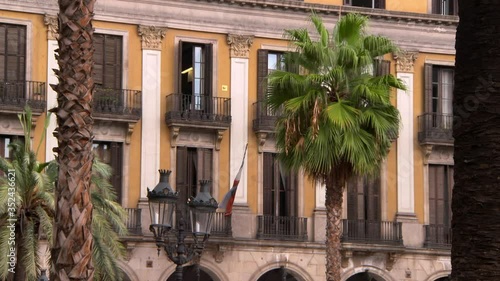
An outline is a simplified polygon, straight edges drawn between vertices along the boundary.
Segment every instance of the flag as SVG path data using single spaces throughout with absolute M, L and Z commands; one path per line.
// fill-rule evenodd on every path
M 234 180 L 233 185 L 229 191 L 226 194 L 221 202 L 218 207 L 221 209 L 225 209 L 225 215 L 227 216 L 231 215 L 232 211 L 232 208 L 235 197 L 237 190 L 238 185 L 241 177 L 241 174 L 243 170 L 244 162 L 248 146 L 248 143 L 245 148 L 245 150 L 242 162 L 238 172 Z

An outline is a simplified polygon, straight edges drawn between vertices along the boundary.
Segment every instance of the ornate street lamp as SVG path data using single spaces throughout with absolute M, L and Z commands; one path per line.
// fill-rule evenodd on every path
M 176 280 L 182 281 L 183 265 L 191 261 L 195 256 L 200 256 L 206 242 L 209 237 L 214 215 L 218 205 L 216 201 L 210 194 L 210 181 L 204 180 L 200 181 L 201 187 L 196 197 L 191 197 L 187 203 L 189 207 L 191 229 L 194 239 L 194 243 L 190 245 L 186 245 L 184 241 L 186 236 L 184 218 L 178 213 L 177 223 L 178 227 L 174 232 L 177 237 L 176 242 L 169 240 L 168 235 L 172 230 L 174 218 L 173 217 L 178 196 L 177 192 L 173 191 L 169 183 L 169 178 L 171 171 L 165 170 L 160 170 L 160 182 L 151 192 L 148 188 L 148 197 L 151 219 L 150 231 L 153 232 L 158 248 L 163 247 L 171 261 L 177 265 L 175 272 Z

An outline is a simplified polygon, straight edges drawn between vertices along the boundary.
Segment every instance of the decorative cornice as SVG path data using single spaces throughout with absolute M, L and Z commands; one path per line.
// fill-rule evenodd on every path
M 48 28 L 47 33 L 48 40 L 57 40 L 58 36 L 58 17 L 56 16 L 45 14 L 44 19 L 44 23 L 47 27 Z
M 138 28 L 138 33 L 141 38 L 142 45 L 142 49 L 157 50 L 161 50 L 161 43 L 166 34 L 167 28 L 163 28 L 152 26 L 147 26 L 139 25 Z
M 249 50 L 253 42 L 254 36 L 244 35 L 232 34 L 228 34 L 227 38 L 227 42 L 230 46 L 230 57 L 233 58 L 248 58 L 249 56 Z
M 394 54 L 393 53 L 393 57 L 396 61 L 396 71 L 399 72 L 413 73 L 414 71 L 414 63 L 418 56 L 418 52 L 417 51 L 413 51 L 403 50 L 398 53 Z

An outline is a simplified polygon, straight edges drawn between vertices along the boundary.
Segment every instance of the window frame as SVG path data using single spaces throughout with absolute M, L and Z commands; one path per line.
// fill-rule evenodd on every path
M 32 60 L 33 52 L 32 48 L 33 36 L 33 25 L 31 21 L 27 20 L 7 18 L 0 17 L 0 23 L 15 25 L 21 25 L 26 27 L 26 38 L 25 45 L 26 49 L 25 58 L 25 74 L 24 81 L 32 81 Z
M 424 68 L 424 73 L 425 93 L 424 97 L 425 103 L 425 107 L 424 109 L 425 113 L 429 113 L 442 114 L 444 105 L 442 87 L 443 89 L 443 84 L 441 72 L 444 71 L 452 71 L 451 77 L 454 79 L 454 67 L 446 65 L 437 65 L 429 63 L 425 63 Z M 435 84 L 437 87 L 437 96 L 438 102 L 437 107 L 437 111 L 433 110 L 434 92 L 435 92 L 434 88 Z M 451 97 L 450 104 L 453 100 L 453 93 L 454 81 L 452 80 L 450 96 Z M 438 80 L 434 82 L 434 73 L 437 71 Z
M 121 85 L 121 89 L 127 89 L 128 87 L 128 70 L 129 60 L 128 56 L 129 52 L 128 48 L 129 44 L 129 35 L 128 31 L 100 28 L 95 28 L 94 33 L 99 34 L 107 35 L 120 36 L 122 37 L 122 62 Z

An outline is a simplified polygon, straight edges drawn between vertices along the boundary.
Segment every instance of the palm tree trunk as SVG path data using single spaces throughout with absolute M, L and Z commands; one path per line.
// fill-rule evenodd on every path
M 344 182 L 337 172 L 333 171 L 330 176 L 327 177 L 326 182 L 326 193 L 325 204 L 327 216 L 326 243 L 326 281 L 341 281 L 341 255 L 340 251 L 341 247 L 341 228 L 343 193 L 343 188 Z
M 19 223 L 16 228 L 16 240 L 17 250 L 17 260 L 14 274 L 13 275 L 13 280 L 26 280 L 26 264 L 23 263 L 23 258 L 26 254 L 27 250 L 25 246 L 22 242 L 23 242 L 21 231 L 21 229 L 25 229 L 26 228 L 20 226 L 21 222 L 19 220 L 18 224 Z
M 453 217 L 452 222 L 452 281 L 471 280 L 499 280 L 500 272 L 500 191 L 498 193 L 500 169 L 500 94 L 500 58 L 499 54 L 500 38 L 496 31 L 500 25 L 500 1 L 473 0 L 461 0 L 459 12 L 460 21 L 457 31 L 456 48 L 457 52 L 454 97 L 454 109 L 455 121 L 453 129 L 455 141 L 454 151 L 455 167 L 455 182 L 452 200 Z
M 55 269 L 51 280 L 92 280 L 94 272 L 92 261 L 92 247 L 93 243 L 91 230 L 92 212 L 92 206 L 90 198 L 91 177 L 93 156 L 92 147 L 93 134 L 92 129 L 93 119 L 91 113 L 91 103 L 94 86 L 94 82 L 92 78 L 93 60 L 93 29 L 91 21 L 93 17 L 93 11 L 95 0 L 59 0 L 59 44 L 58 57 L 59 71 L 55 71 L 60 83 L 52 88 L 58 93 L 58 106 L 54 111 L 57 116 L 57 127 L 55 135 L 58 139 L 57 158 L 59 165 L 58 181 L 56 187 L 56 212 L 54 238 L 54 247 L 52 253 L 52 257 Z

